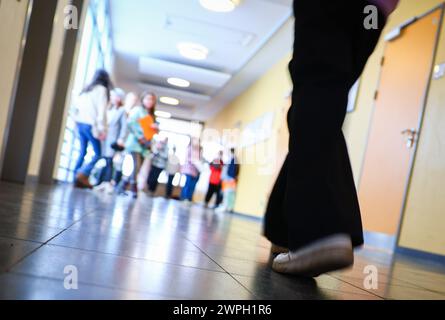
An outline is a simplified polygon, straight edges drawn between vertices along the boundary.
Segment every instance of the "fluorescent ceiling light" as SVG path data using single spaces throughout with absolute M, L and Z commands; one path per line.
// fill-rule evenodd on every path
M 180 54 L 185 57 L 189 59 L 196 60 L 204 60 L 208 57 L 209 51 L 209 49 L 204 46 L 200 44 L 188 42 L 182 42 L 177 45 Z
M 190 87 L 190 82 L 186 80 L 179 78 L 171 78 L 167 79 L 167 81 L 168 83 L 174 86 L 185 88 Z
M 179 103 L 180 103 L 178 99 L 170 97 L 162 97 L 160 98 L 160 102 L 161 102 L 165 104 L 175 106 L 179 105 Z
M 230 12 L 234 10 L 239 3 L 241 1 L 237 0 L 200 0 L 200 4 L 206 9 L 211 11 L 220 12 Z
M 156 117 L 164 118 L 169 119 L 172 117 L 171 113 L 162 111 L 156 111 L 155 114 Z

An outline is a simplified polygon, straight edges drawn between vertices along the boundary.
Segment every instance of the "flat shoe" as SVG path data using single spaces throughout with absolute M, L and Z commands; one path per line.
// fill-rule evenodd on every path
M 309 277 L 317 277 L 322 274 L 329 272 L 346 268 L 353 265 L 354 259 L 353 250 L 350 235 L 338 234 L 317 241 L 304 247 L 299 250 L 278 255 L 274 260 L 272 266 L 273 270 L 280 273 Z

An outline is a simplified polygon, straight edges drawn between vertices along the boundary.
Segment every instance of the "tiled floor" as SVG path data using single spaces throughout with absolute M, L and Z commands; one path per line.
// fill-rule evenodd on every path
M 436 266 L 426 262 L 409 260 L 403 257 L 392 257 L 384 252 L 368 249 L 358 250 L 354 269 L 321 276 L 315 280 L 303 279 L 276 274 L 269 269 L 269 243 L 260 236 L 261 226 L 259 221 L 236 215 L 217 214 L 198 205 L 188 208 L 177 202 L 158 198 L 152 199 L 143 195 L 136 201 L 129 198 L 108 196 L 87 191 L 74 190 L 71 186 L 28 186 L 0 183 L 0 299 L 269 299 L 445 299 L 445 266 Z M 378 289 L 365 290 L 363 269 L 371 264 L 378 268 Z M 78 271 L 79 290 L 65 290 L 64 283 L 66 266 L 75 266 Z

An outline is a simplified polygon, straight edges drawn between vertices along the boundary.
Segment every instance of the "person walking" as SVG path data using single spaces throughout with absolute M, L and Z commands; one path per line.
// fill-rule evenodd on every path
M 219 207 L 222 203 L 223 199 L 221 188 L 222 181 L 221 176 L 224 165 L 223 158 L 223 153 L 224 152 L 220 151 L 217 158 L 213 160 L 210 164 L 210 171 L 211 171 L 208 190 L 205 199 L 205 207 L 207 208 L 213 196 L 216 195 L 215 209 Z
M 266 211 L 264 234 L 272 243 L 272 253 L 278 254 L 273 261 L 272 267 L 276 272 L 312 277 L 331 271 L 348 267 L 353 264 L 353 248 L 363 244 L 363 233 L 358 200 L 342 126 L 345 118 L 349 91 L 361 74 L 369 57 L 374 50 L 390 12 L 395 9 L 397 2 L 393 0 L 368 2 L 364 0 L 347 1 L 295 0 L 293 4 L 295 19 L 295 39 L 293 55 L 289 68 L 293 84 L 292 105 L 288 113 L 288 125 L 290 134 L 289 152 L 270 196 Z M 366 16 L 364 8 L 371 4 L 378 4 L 378 19 L 379 25 L 377 29 L 365 29 L 364 22 Z
M 186 176 L 186 181 L 181 193 L 181 200 L 188 204 L 192 202 L 196 186 L 199 180 L 200 174 L 201 153 L 202 149 L 199 144 L 199 139 L 193 137 L 188 147 L 186 159 L 184 166 L 182 168 L 182 174 Z
M 129 183 L 133 198 L 138 198 L 137 177 L 143 160 L 150 155 L 151 141 L 145 138 L 143 129 L 140 123 L 140 120 L 150 115 L 155 120 L 155 110 L 157 99 L 156 95 L 145 91 L 141 96 L 141 105 L 135 107 L 131 109 L 127 122 L 128 136 L 125 145 L 125 152 L 131 155 L 133 163 L 133 169 L 132 174 L 121 181 L 116 191 L 121 194 L 125 194 L 126 187 Z M 156 123 L 155 123 L 151 126 L 157 131 L 158 127 Z
M 150 195 L 154 195 L 156 191 L 158 185 L 158 181 L 159 177 L 163 170 L 167 167 L 168 157 L 168 139 L 166 138 L 160 140 L 152 149 L 152 153 L 151 166 L 147 182 Z
M 105 159 L 106 165 L 101 171 L 98 186 L 94 189 L 100 191 L 105 190 L 109 192 L 115 188 L 112 184 L 114 170 L 113 169 L 113 159 L 117 152 L 124 149 L 125 140 L 127 133 L 127 116 L 123 104 L 125 97 L 125 92 L 121 89 L 117 88 L 111 91 L 111 103 L 107 111 L 107 123 L 108 129 L 106 138 L 102 145 L 103 157 Z
M 127 117 L 128 116 L 133 108 L 138 105 L 139 98 L 137 94 L 133 92 L 129 92 L 126 96 L 125 98 L 124 105 L 125 112 L 127 113 Z
M 168 159 L 166 170 L 168 176 L 168 180 L 166 188 L 166 198 L 170 199 L 171 197 L 172 199 L 173 189 L 173 182 L 176 175 L 176 174 L 180 172 L 181 166 L 179 157 L 176 154 L 177 150 L 175 146 L 174 146 L 171 153 L 169 154 Z
M 226 212 L 233 213 L 235 207 L 236 191 L 237 183 L 239 172 L 239 165 L 235 153 L 236 153 L 233 147 L 230 151 L 230 158 L 229 163 L 224 166 L 223 171 L 221 176 L 222 182 L 223 204 L 216 210 L 219 212 Z
M 101 158 L 101 141 L 105 141 L 107 134 L 107 108 L 110 98 L 110 92 L 113 86 L 108 73 L 104 70 L 98 70 L 95 74 L 93 80 L 81 93 L 76 104 L 76 113 L 74 117 L 76 123 L 80 145 L 80 149 L 79 156 L 74 169 L 75 177 L 75 187 L 80 188 L 92 189 L 93 187 L 88 180 L 96 164 Z M 94 156 L 88 164 L 84 165 L 85 157 L 87 153 L 88 144 L 92 145 L 94 152 Z

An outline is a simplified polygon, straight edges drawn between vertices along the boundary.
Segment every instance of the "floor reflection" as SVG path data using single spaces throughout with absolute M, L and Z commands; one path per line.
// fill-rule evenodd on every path
M 261 236 L 262 227 L 259 221 L 236 215 L 216 213 L 200 205 L 186 206 L 180 202 L 161 198 L 153 199 L 143 195 L 136 201 L 128 197 L 117 197 L 77 190 L 66 185 L 54 186 L 22 186 L 0 183 L 0 298 L 9 299 L 235 299 L 445 299 L 445 268 L 366 247 L 357 252 L 354 268 L 321 276 L 315 280 L 279 275 L 270 269 L 269 243 Z M 63 288 L 64 268 L 67 264 L 78 267 L 80 289 L 74 293 Z M 375 264 L 379 273 L 377 289 L 366 289 L 364 267 Z

